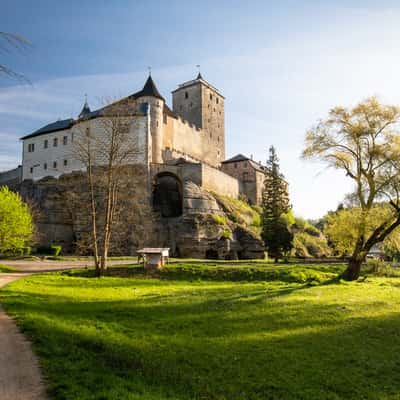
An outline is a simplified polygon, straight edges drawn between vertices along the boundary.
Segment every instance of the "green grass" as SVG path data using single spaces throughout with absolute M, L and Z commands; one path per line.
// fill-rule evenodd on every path
M 1 264 L 0 265 L 0 273 L 6 273 L 15 272 L 16 270 L 14 268 Z
M 48 382 L 51 399 L 140 399 L 147 400 L 166 399 L 255 400 L 278 399 L 371 399 L 389 400 L 400 399 L 400 278 L 364 277 L 358 282 L 346 283 L 333 278 L 344 269 L 342 265 L 316 265 L 276 266 L 261 262 L 215 262 L 201 263 L 193 261 L 189 263 L 173 263 L 157 278 L 149 278 L 140 267 L 112 268 L 110 274 L 127 274 L 125 278 L 111 276 L 103 278 L 84 277 L 91 271 L 78 271 L 32 276 L 9 285 L 0 291 L 1 302 L 17 320 L 23 331 L 31 337 Z

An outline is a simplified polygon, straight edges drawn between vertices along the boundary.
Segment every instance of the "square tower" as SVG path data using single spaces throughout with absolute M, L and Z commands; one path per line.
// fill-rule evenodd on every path
M 202 135 L 204 135 L 203 146 L 204 152 L 214 156 L 217 164 L 225 159 L 225 138 L 224 115 L 224 102 L 225 98 L 220 94 L 218 90 L 203 79 L 200 72 L 196 79 L 182 84 L 172 92 L 173 104 L 173 111 L 184 119 L 203 130 Z

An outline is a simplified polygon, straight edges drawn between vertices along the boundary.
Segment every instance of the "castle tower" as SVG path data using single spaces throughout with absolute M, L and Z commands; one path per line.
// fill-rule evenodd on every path
M 151 161 L 154 163 L 163 163 L 162 154 L 163 130 L 163 112 L 165 101 L 159 92 L 150 74 L 142 90 L 131 96 L 140 104 L 143 103 L 148 103 L 150 107 L 150 120 L 151 142 Z
M 180 84 L 177 89 L 172 92 L 173 102 L 173 111 L 187 121 L 204 130 L 205 137 L 204 139 L 207 143 L 207 147 L 218 163 L 225 159 L 225 139 L 224 116 L 224 98 L 217 89 L 204 80 L 199 72 L 197 79 Z

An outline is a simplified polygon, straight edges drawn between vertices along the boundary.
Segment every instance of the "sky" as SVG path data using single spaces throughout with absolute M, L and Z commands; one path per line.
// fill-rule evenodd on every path
M 171 105 L 171 92 L 182 82 L 193 79 L 197 73 L 196 65 L 200 64 L 203 77 L 225 95 L 226 158 L 242 153 L 264 163 L 271 145 L 276 146 L 282 172 L 289 183 L 290 196 L 295 214 L 306 218 L 318 218 L 336 207 L 353 186 L 342 171 L 329 170 L 323 164 L 301 160 L 305 132 L 337 105 L 352 106 L 374 94 L 384 103 L 400 104 L 400 5 L 399 1 L 316 0 L 244 1 L 230 0 L 173 0 L 163 1 L 115 0 L 45 1 L 1 0 L 0 31 L 20 34 L 32 43 L 24 51 L 0 52 L 0 62 L 25 75 L 31 82 L 30 86 L 0 76 L 0 171 L 13 168 L 21 162 L 21 137 L 53 121 L 78 116 L 86 93 L 92 109 L 100 105 L 104 98 L 125 96 L 141 89 L 148 75 L 148 65 L 160 91 Z

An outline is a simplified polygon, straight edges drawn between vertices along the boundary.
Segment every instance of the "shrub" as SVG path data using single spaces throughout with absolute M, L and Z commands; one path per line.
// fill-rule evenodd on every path
M 257 214 L 255 216 L 254 214 L 253 220 L 251 225 L 255 227 L 261 227 L 261 216 Z
M 292 254 L 297 257 L 325 257 L 330 255 L 331 251 L 325 238 L 323 237 L 311 235 L 305 232 L 297 232 L 294 234 L 293 247 Z
M 63 246 L 57 245 L 53 245 L 50 247 L 51 251 L 51 255 L 57 257 L 61 253 L 62 247 Z
M 62 250 L 62 246 L 58 245 L 52 245 L 50 246 L 42 246 L 37 248 L 37 253 L 41 255 L 47 255 L 56 257 L 60 254 Z
M 384 261 L 377 258 L 369 258 L 371 259 L 367 259 L 366 273 L 378 276 L 391 277 L 400 276 L 400 272 L 399 270 L 394 268 L 388 263 Z
M 228 239 L 232 238 L 231 237 L 231 231 L 227 229 L 224 229 L 221 234 L 221 238 Z
M 226 222 L 226 217 L 223 215 L 214 214 L 212 217 L 215 223 L 219 225 L 226 225 L 227 221 Z
M 0 188 L 0 254 L 9 255 L 21 254 L 27 242 L 31 240 L 33 236 L 33 224 L 32 219 L 28 205 L 24 203 L 21 197 L 17 194 L 10 191 L 7 187 Z

